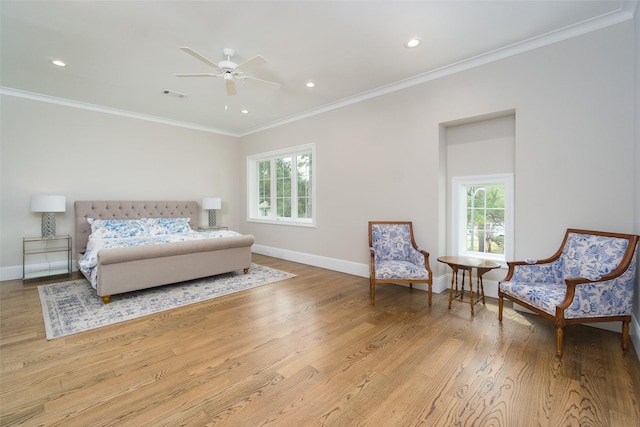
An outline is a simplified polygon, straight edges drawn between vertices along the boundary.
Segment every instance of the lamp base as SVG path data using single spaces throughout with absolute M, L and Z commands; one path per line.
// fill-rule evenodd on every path
M 209 226 L 216 226 L 216 212 L 214 209 L 210 209 L 209 212 Z
M 42 238 L 51 238 L 55 237 L 56 233 L 56 220 L 54 212 L 43 212 L 41 222 L 41 230 Z

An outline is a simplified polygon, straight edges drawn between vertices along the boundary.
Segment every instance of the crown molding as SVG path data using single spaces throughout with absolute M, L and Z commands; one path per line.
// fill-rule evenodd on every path
M 228 136 L 239 137 L 240 134 L 224 130 L 191 123 L 168 119 L 160 117 L 124 110 L 87 103 L 31 92 L 0 86 L 0 94 L 49 103 L 75 108 L 115 115 L 169 125 Z

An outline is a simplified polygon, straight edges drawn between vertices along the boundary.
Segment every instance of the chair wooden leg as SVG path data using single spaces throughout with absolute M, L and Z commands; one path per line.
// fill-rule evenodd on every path
M 370 291 L 371 305 L 374 306 L 375 304 L 375 283 L 372 281 L 370 281 Z
M 556 355 L 558 358 L 562 358 L 563 352 L 563 328 L 558 326 L 556 328 Z
M 623 320 L 622 323 L 622 349 L 625 351 L 629 350 L 628 349 L 629 335 L 629 325 L 630 321 L 628 320 Z
M 428 286 L 428 303 L 430 307 L 432 304 L 432 286 L 430 283 Z
M 501 296 L 499 296 L 498 307 L 499 308 L 498 313 L 498 318 L 500 322 L 502 322 L 503 312 L 503 297 Z

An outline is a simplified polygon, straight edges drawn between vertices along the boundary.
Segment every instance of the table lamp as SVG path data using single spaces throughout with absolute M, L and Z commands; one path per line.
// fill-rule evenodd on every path
M 53 238 L 56 234 L 56 223 L 55 212 L 66 212 L 66 200 L 65 196 L 51 195 L 37 195 L 32 197 L 31 202 L 31 212 L 42 212 L 41 227 L 41 233 L 43 238 Z
M 209 226 L 216 226 L 216 210 L 221 208 L 221 198 L 203 198 L 202 203 L 202 208 L 208 210 L 209 210 Z

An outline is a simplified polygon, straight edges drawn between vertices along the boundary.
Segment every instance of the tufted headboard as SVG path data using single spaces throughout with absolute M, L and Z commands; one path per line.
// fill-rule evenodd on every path
M 91 228 L 86 218 L 107 219 L 171 218 L 190 218 L 190 225 L 194 230 L 199 225 L 198 216 L 199 210 L 198 203 L 194 201 L 75 201 L 74 205 L 75 211 L 75 240 L 77 259 L 85 252 Z

